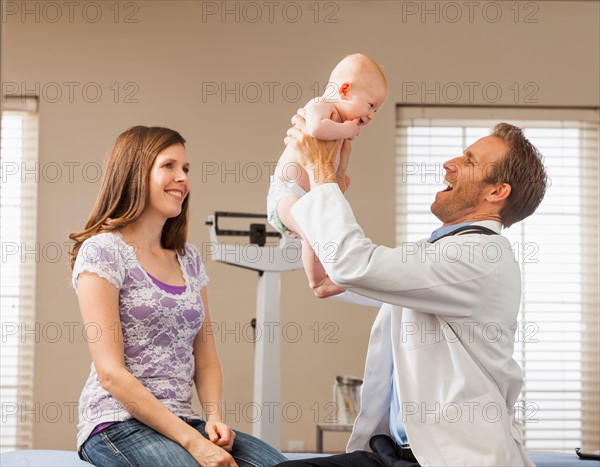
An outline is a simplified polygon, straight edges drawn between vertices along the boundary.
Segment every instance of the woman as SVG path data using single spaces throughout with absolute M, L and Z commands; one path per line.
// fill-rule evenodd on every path
M 72 254 L 73 285 L 77 292 L 93 363 L 79 402 L 78 450 L 81 458 L 98 466 L 137 465 L 270 466 L 286 460 L 280 453 L 256 438 L 230 429 L 221 419 L 223 383 L 221 367 L 212 333 L 205 332 L 202 322 L 210 320 L 206 285 L 208 281 L 198 250 L 186 241 L 190 184 L 188 176 L 189 166 L 184 139 L 179 133 L 165 128 L 137 126 L 121 133 L 113 147 L 98 198 L 83 231 L 69 235 L 75 242 Z M 193 410 L 191 402 L 194 383 L 207 421 Z

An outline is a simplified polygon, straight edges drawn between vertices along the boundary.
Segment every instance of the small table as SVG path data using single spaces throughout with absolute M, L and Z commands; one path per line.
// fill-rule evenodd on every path
M 351 432 L 354 424 L 329 423 L 318 423 L 317 428 L 316 449 L 317 453 L 323 453 L 323 434 L 325 431 L 344 432 Z

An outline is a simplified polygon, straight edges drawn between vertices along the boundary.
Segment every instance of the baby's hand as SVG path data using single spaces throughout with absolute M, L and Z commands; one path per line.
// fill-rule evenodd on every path
M 346 139 L 347 139 L 351 141 L 357 136 L 358 136 L 360 132 L 360 128 L 359 123 L 360 119 L 357 118 L 353 120 L 346 120 L 343 124 L 346 130 L 347 130 L 347 134 Z

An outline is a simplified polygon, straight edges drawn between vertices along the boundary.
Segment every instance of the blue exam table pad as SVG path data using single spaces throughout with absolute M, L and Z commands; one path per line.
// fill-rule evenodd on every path
M 78 454 L 74 451 L 46 450 L 23 450 L 0 453 L 0 467 L 89 467 L 90 464 L 79 459 Z M 575 452 L 531 451 L 528 454 L 538 467 L 600 467 L 600 461 L 594 460 L 583 460 L 578 458 Z M 297 453 L 284 453 L 290 460 L 294 460 L 315 457 L 327 456 L 329 454 Z

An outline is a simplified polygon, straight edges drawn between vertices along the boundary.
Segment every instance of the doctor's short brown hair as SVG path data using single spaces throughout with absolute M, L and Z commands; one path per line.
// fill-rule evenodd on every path
M 533 214 L 543 199 L 547 188 L 548 179 L 543 160 L 543 156 L 535 146 L 529 142 L 520 128 L 506 123 L 500 123 L 494 127 L 492 135 L 502 139 L 509 145 L 509 150 L 487 174 L 485 179 L 486 183 L 508 183 L 511 187 L 511 191 L 500 213 L 504 227 L 508 227 L 520 221 Z

